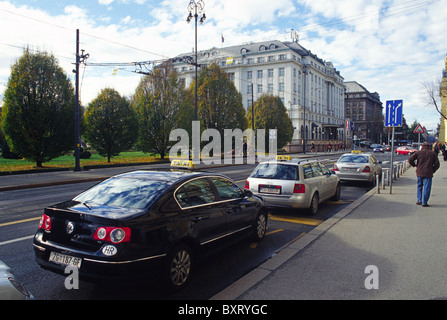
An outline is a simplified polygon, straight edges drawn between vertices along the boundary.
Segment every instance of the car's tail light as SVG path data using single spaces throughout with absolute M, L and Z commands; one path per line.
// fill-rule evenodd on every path
M 369 166 L 365 166 L 365 167 L 362 172 L 371 172 L 371 170 Z
M 303 184 L 295 184 L 294 186 L 293 193 L 305 193 L 305 185 Z
M 49 231 L 51 230 L 51 219 L 48 215 L 44 214 L 43 214 L 39 222 L 38 228 L 41 229 Z
M 334 164 L 333 169 L 333 171 L 339 171 L 339 170 L 336 164 Z
M 247 179 L 245 182 L 245 189 L 249 190 L 249 182 Z
M 116 244 L 118 243 L 125 242 L 129 242 L 131 237 L 131 232 L 130 228 L 126 227 L 100 227 L 96 229 L 93 238 L 96 240 L 108 241 Z

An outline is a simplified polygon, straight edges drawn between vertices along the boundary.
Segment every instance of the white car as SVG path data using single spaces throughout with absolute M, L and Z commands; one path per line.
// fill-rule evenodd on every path
M 17 280 L 10 270 L 9 266 L 0 260 L 0 300 L 30 300 L 34 299 L 33 295 L 19 282 Z
M 333 169 L 337 175 L 341 180 L 358 181 L 365 181 L 370 183 L 374 185 L 376 181 L 376 177 L 382 178 L 382 171 L 381 162 L 376 160 L 376 159 L 373 155 L 366 153 L 362 153 L 356 150 L 351 153 L 343 154 L 334 165 Z
M 260 163 L 246 180 L 245 187 L 253 193 L 260 196 L 266 201 L 267 207 L 274 208 L 288 207 L 291 208 L 304 208 L 308 209 L 311 215 L 316 215 L 319 203 L 331 198 L 338 201 L 341 193 L 340 180 L 336 175 L 323 164 L 316 160 L 301 160 L 297 159 L 288 161 L 270 161 Z

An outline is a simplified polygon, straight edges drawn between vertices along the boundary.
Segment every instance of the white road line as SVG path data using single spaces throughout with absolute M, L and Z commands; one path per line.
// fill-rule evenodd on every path
M 35 235 L 31 235 L 29 236 L 23 237 L 10 240 L 2 242 L 0 242 L 0 246 L 1 246 L 17 242 L 21 241 L 26 240 L 32 239 L 34 236 Z

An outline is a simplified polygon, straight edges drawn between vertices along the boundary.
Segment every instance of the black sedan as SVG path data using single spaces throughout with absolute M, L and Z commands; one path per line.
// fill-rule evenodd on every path
M 225 176 L 196 172 L 146 171 L 136 171 L 115 176 L 96 185 L 69 201 L 45 208 L 33 241 L 34 250 L 37 262 L 41 267 L 63 274 L 67 266 L 77 268 L 81 279 L 91 280 L 127 278 L 143 275 L 152 275 L 159 270 L 169 289 L 179 289 L 187 284 L 193 271 L 196 254 L 213 244 L 224 243 L 233 235 L 250 232 L 258 242 L 264 237 L 267 226 L 267 211 L 263 199 L 238 187 L 235 182 Z

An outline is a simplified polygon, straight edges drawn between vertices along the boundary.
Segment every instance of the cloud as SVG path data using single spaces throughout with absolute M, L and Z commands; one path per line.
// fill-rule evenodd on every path
M 289 40 L 290 28 L 295 29 L 300 35 L 300 43 L 324 60 L 332 61 L 346 81 L 357 81 L 373 92 L 377 90 L 383 101 L 404 98 L 404 112 L 408 122 L 424 116 L 425 126 L 435 128 L 440 118 L 422 103 L 421 83 L 439 76 L 444 65 L 444 58 L 447 51 L 447 7 L 445 1 L 385 0 L 339 0 L 335 1 L 319 0 L 204 0 L 207 21 L 198 27 L 198 49 L 203 50 L 221 46 L 221 33 L 225 38 L 224 46 L 236 45 L 251 41 L 278 40 Z M 0 93 L 3 92 L 12 63 L 21 56 L 25 47 L 53 52 L 71 80 L 75 51 L 75 30 L 79 27 L 81 34 L 81 48 L 90 54 L 88 62 L 123 62 L 156 60 L 190 52 L 194 45 L 194 23 L 186 24 L 188 0 L 166 0 L 158 1 L 132 0 L 100 0 L 92 5 L 68 4 L 60 14 L 49 14 L 47 10 L 26 6 L 13 5 L 8 1 L 0 1 L 0 14 L 3 30 L 14 30 L 2 34 L 2 54 L 0 58 Z M 82 98 L 84 105 L 95 97 L 104 86 L 115 86 L 124 95 L 132 95 L 141 76 L 126 70 L 113 75 L 113 68 L 87 67 L 83 79 Z M 100 4 L 114 9 L 109 11 L 100 6 L 100 12 L 92 11 Z
M 98 3 L 102 5 L 109 5 L 115 1 L 113 0 L 98 0 Z

